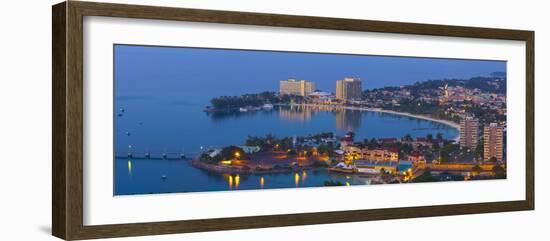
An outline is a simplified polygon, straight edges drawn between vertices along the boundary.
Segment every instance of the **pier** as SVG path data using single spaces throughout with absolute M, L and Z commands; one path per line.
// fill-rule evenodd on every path
M 199 153 L 172 152 L 137 152 L 131 151 L 133 152 L 116 152 L 115 154 L 115 158 L 120 158 L 139 159 L 162 160 L 188 160 L 195 156 L 197 156 Z

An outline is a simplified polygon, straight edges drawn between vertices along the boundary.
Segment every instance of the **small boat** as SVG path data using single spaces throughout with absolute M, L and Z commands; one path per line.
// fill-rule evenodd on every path
M 240 107 L 239 110 L 241 112 L 246 112 L 249 110 L 246 108 Z
M 210 106 L 206 106 L 204 110 L 202 111 L 207 112 L 213 112 L 216 110 L 214 108 Z
M 261 107 L 265 110 L 269 110 L 273 109 L 274 106 L 271 104 L 265 104 Z
M 332 167 L 328 168 L 329 171 L 345 173 L 355 173 L 356 171 L 356 170 L 355 166 L 346 164 L 343 162 L 339 162 L 338 164 Z
M 167 177 L 167 175 L 166 174 L 162 174 L 161 177 L 161 179 L 165 180 Z

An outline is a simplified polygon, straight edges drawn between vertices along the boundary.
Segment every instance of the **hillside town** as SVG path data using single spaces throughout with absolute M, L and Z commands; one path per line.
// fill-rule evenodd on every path
M 237 174 L 260 173 L 294 172 L 317 168 L 323 168 L 335 173 L 372 177 L 373 183 L 394 183 L 492 179 L 506 178 L 506 73 L 493 73 L 488 77 L 478 77 L 464 80 L 458 79 L 434 80 L 425 81 L 403 86 L 378 88 L 363 90 L 361 77 L 347 77 L 335 81 L 335 92 L 329 92 L 316 89 L 313 81 L 292 78 L 279 81 L 279 92 L 267 92 L 237 96 L 225 96 L 214 98 L 204 111 L 213 115 L 230 112 L 243 113 L 262 111 L 271 111 L 275 108 L 283 106 L 296 106 L 322 108 L 341 108 L 355 110 L 387 113 L 406 116 L 438 122 L 458 130 L 458 136 L 453 139 L 445 139 L 441 133 L 437 133 L 413 137 L 410 133 L 404 136 L 384 137 L 360 140 L 352 130 L 341 137 L 332 132 L 314 133 L 308 136 L 286 136 L 280 137 L 269 135 L 260 137 L 250 136 L 245 143 L 237 143 L 231 146 L 209 148 L 192 162 L 195 167 L 215 172 Z M 330 186 L 347 184 L 328 180 L 325 185 Z

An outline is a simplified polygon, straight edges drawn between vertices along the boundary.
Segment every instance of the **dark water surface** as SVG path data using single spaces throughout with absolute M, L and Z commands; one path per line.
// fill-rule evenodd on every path
M 279 137 L 290 136 L 303 136 L 324 132 L 333 132 L 337 135 L 342 135 L 348 131 L 355 131 L 357 139 L 376 138 L 401 137 L 408 133 L 415 137 L 423 137 L 430 133 L 434 135 L 441 132 L 446 139 L 454 139 L 457 134 L 456 130 L 440 123 L 419 119 L 384 113 L 337 109 L 327 109 L 296 107 L 277 107 L 269 111 L 219 113 L 209 114 L 202 111 L 205 105 L 194 101 L 171 102 L 163 102 L 163 100 L 143 98 L 118 98 L 115 102 L 115 146 L 117 154 L 123 155 L 128 152 L 139 153 L 149 152 L 153 154 L 168 153 L 175 155 L 184 151 L 187 156 L 197 155 L 203 147 L 221 147 L 229 145 L 242 145 L 248 136 L 260 136 L 271 134 Z M 285 188 L 322 186 L 326 180 L 339 181 L 344 184 L 356 185 L 370 183 L 369 178 L 330 173 L 325 170 L 311 170 L 303 172 L 295 172 L 261 175 L 226 175 L 211 173 L 194 168 L 186 160 L 157 160 L 119 158 L 115 160 L 115 195 L 157 193 L 254 189 L 265 188 Z

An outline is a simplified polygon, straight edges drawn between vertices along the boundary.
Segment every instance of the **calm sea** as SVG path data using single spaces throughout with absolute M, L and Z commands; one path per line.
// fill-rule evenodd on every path
M 128 98 L 118 97 L 115 102 L 115 112 L 114 116 L 115 130 L 114 136 L 116 152 L 123 155 L 128 152 L 172 153 L 173 156 L 183 152 L 189 157 L 198 154 L 202 148 L 242 145 L 248 136 L 261 136 L 272 134 L 279 137 L 290 136 L 303 136 L 324 132 L 333 132 L 337 135 L 342 135 L 348 131 L 356 132 L 356 139 L 402 137 L 407 133 L 415 137 L 423 137 L 430 133 L 434 135 L 441 133 L 446 139 L 455 139 L 457 130 L 442 124 L 420 119 L 376 112 L 362 112 L 357 110 L 277 107 L 269 111 L 265 110 L 253 112 L 220 113 L 210 114 L 203 112 L 204 102 L 185 101 L 179 102 L 145 98 Z M 356 185 L 370 183 L 369 178 L 329 173 L 323 170 L 313 170 L 304 172 L 264 175 L 226 175 L 210 173 L 193 167 L 183 160 L 151 160 L 124 158 L 117 158 L 115 162 L 115 195 L 158 193 L 236 190 L 267 188 L 286 188 L 322 186 L 326 180 L 339 181 L 344 184 Z

